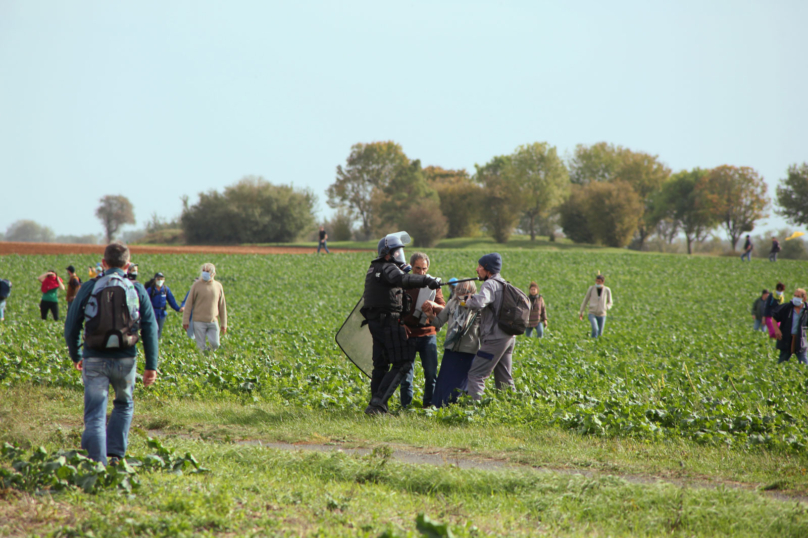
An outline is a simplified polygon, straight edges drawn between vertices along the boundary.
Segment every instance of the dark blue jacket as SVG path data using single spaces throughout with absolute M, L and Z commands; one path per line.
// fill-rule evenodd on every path
M 167 317 L 167 306 L 171 306 L 175 311 L 179 311 L 180 307 L 177 303 L 169 287 L 165 283 L 162 288 L 158 289 L 155 285 L 146 288 L 146 291 L 149 296 L 157 319 L 161 319 Z
M 94 281 L 91 280 L 80 288 L 68 311 L 64 333 L 70 357 L 75 364 L 84 358 L 93 357 L 114 359 L 133 358 L 137 356 L 137 346 L 111 351 L 89 349 L 85 347 L 80 355 L 79 350 L 83 345 L 81 339 L 83 326 L 85 319 L 85 309 L 94 287 Z M 137 292 L 140 304 L 140 311 L 141 342 L 144 349 L 146 360 L 145 370 L 156 370 L 158 362 L 158 352 L 157 323 L 151 302 L 142 284 L 134 281 L 134 287 Z M 115 272 L 125 277 L 125 273 L 120 269 L 115 268 L 107 270 L 104 274 Z

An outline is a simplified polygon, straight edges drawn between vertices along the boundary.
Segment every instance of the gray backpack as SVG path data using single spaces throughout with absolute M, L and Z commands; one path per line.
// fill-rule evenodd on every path
M 528 325 L 531 307 L 529 299 L 523 291 L 515 287 L 508 282 L 503 280 L 498 280 L 503 286 L 503 294 L 502 301 L 497 316 L 498 325 L 501 330 L 507 334 L 514 336 L 524 334 Z
M 85 308 L 85 331 L 84 340 L 87 348 L 98 350 L 109 350 L 129 348 L 135 345 L 139 339 L 140 319 L 140 303 L 138 295 L 133 283 L 127 277 L 112 273 L 93 280 L 94 284 L 93 290 Z

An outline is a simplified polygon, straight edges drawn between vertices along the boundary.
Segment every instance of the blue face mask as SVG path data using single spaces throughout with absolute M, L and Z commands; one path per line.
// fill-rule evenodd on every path
M 203 281 L 210 281 L 211 279 L 211 273 L 206 271 L 202 271 L 201 273 L 201 277 Z
M 803 302 L 802 298 L 797 297 L 793 297 L 792 300 L 793 305 L 796 306 L 801 306 Z

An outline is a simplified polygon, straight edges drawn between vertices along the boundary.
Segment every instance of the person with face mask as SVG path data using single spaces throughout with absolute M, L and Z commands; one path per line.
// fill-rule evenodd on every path
M 167 317 L 167 307 L 171 306 L 176 312 L 184 312 L 184 307 L 178 305 L 170 289 L 165 283 L 165 277 L 162 272 L 158 272 L 151 281 L 147 282 L 145 288 L 150 298 L 158 326 L 158 340 L 161 339 L 164 324 Z
M 590 286 L 581 305 L 579 313 L 579 319 L 583 320 L 584 313 L 588 311 L 588 318 L 591 325 L 591 338 L 597 338 L 603 335 L 607 313 L 609 309 L 613 306 L 612 299 L 611 290 L 604 285 L 605 281 L 604 275 L 598 274 L 595 279 L 595 285 Z
M 131 264 L 127 273 L 127 278 L 132 281 L 136 281 L 138 277 L 138 265 L 136 264 Z
M 775 337 L 777 341 L 777 349 L 781 352 L 777 364 L 789 361 L 792 355 L 796 355 L 799 363 L 808 365 L 808 341 L 806 337 L 806 327 L 808 323 L 808 309 L 806 309 L 806 292 L 803 288 L 796 289 L 790 302 L 784 304 L 775 311 L 773 319 L 781 325 L 775 328 Z
M 769 295 L 765 303 L 763 311 L 763 319 L 766 326 L 768 329 L 770 339 L 776 339 L 775 323 L 772 318 L 776 310 L 785 302 L 785 298 L 784 294 L 785 286 L 781 281 L 776 284 L 775 292 Z
M 192 286 L 189 292 L 183 314 L 183 328 L 187 331 L 190 326 L 192 315 L 195 341 L 200 351 L 217 350 L 220 344 L 220 334 L 227 334 L 227 314 L 225 297 L 222 285 L 215 280 L 216 268 L 212 263 L 206 263 L 201 266 L 200 277 Z
M 373 364 L 371 379 L 371 398 L 365 413 L 369 415 L 384 414 L 388 412 L 388 401 L 413 366 L 417 340 L 408 338 L 406 330 L 401 321 L 402 313 L 409 311 L 409 295 L 405 294 L 404 289 L 421 288 L 440 289 L 441 281 L 428 275 L 412 274 L 404 256 L 404 246 L 411 241 L 406 231 L 388 235 L 379 241 L 377 248 L 378 257 L 372 260 L 366 274 L 361 313 L 371 333 L 373 344 L 372 356 Z

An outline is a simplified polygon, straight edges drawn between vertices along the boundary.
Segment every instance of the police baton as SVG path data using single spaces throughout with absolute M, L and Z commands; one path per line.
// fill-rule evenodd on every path
M 480 280 L 479 277 L 472 277 L 474 278 L 469 278 L 451 281 L 443 282 L 441 282 L 441 286 L 451 285 L 455 285 L 463 282 L 476 281 Z

